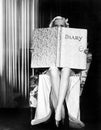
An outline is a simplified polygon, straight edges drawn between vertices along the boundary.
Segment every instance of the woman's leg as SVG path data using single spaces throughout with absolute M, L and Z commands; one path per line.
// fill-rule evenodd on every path
M 51 100 L 54 108 L 56 109 L 58 101 L 59 90 L 60 82 L 60 72 L 58 68 L 56 67 L 52 67 L 49 69 L 49 73 L 51 81 L 52 86 L 51 95 Z
M 62 112 L 61 114 L 62 110 L 63 104 L 66 94 L 67 90 L 69 89 L 69 85 L 67 84 L 69 84 L 69 80 L 70 72 L 71 72 L 70 68 L 65 67 L 67 68 L 62 68 L 61 73 L 61 78 L 59 92 L 58 102 L 55 115 L 56 124 L 58 127 L 58 124 L 61 119 L 61 118 Z

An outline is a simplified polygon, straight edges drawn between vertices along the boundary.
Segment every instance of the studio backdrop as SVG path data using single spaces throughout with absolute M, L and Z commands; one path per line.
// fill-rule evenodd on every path
M 37 27 L 38 1 L 39 0 L 0 0 L 0 107 L 15 107 L 16 105 L 15 99 L 19 97 L 24 98 L 22 99 L 27 100 L 29 96 L 29 78 L 30 74 L 29 51 L 29 47 L 31 40 L 31 36 L 32 30 L 36 27 Z

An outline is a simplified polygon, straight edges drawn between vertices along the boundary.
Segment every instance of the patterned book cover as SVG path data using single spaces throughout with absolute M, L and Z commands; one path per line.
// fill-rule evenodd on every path
M 35 29 L 33 32 L 33 37 L 31 45 L 32 55 L 31 60 L 31 68 L 39 68 L 55 66 L 60 67 L 68 67 L 76 69 L 86 69 L 86 55 L 84 52 L 84 51 L 87 47 L 87 30 L 85 29 L 66 28 L 65 27 L 57 28 L 59 27 L 54 27 L 52 28 L 43 28 Z
M 31 62 L 31 68 L 38 68 L 42 67 L 40 68 L 45 67 L 56 66 L 57 48 L 58 31 L 58 28 L 56 27 L 52 28 L 43 28 L 35 29 L 33 32 L 32 36 L 33 36 L 31 45 L 31 49 L 30 47 L 32 53 Z

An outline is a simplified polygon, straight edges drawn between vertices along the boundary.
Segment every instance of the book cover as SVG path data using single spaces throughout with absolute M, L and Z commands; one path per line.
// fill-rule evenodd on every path
M 80 29 L 70 28 L 66 28 L 62 27 L 61 32 L 61 51 L 60 49 L 61 54 L 60 61 L 60 65 L 58 65 L 62 67 L 66 67 L 66 66 L 71 68 L 78 69 L 86 69 L 86 62 L 87 62 L 86 60 L 87 56 L 84 52 L 84 51 L 87 47 L 87 30 L 85 29 Z
M 32 53 L 31 60 L 31 68 L 41 68 L 53 66 L 56 66 L 57 53 L 57 49 L 58 33 L 58 28 L 38 28 L 40 29 L 36 29 L 34 30 L 32 36 L 33 34 L 33 36 L 31 44 L 31 48 L 30 48 Z
M 31 44 L 31 48 L 30 48 L 32 53 L 31 62 L 31 68 L 41 68 L 54 66 L 61 67 L 68 67 L 76 69 L 86 69 L 86 55 L 84 52 L 84 51 L 87 47 L 87 30 L 85 29 L 66 28 L 64 27 L 54 27 L 52 28 L 42 28 L 36 29 L 34 30 L 32 35 L 33 35 L 32 43 Z

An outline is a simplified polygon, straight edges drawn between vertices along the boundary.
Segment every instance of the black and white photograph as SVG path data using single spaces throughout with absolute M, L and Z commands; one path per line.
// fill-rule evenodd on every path
M 101 1 L 99 0 L 0 0 L 0 130 L 101 130 Z

